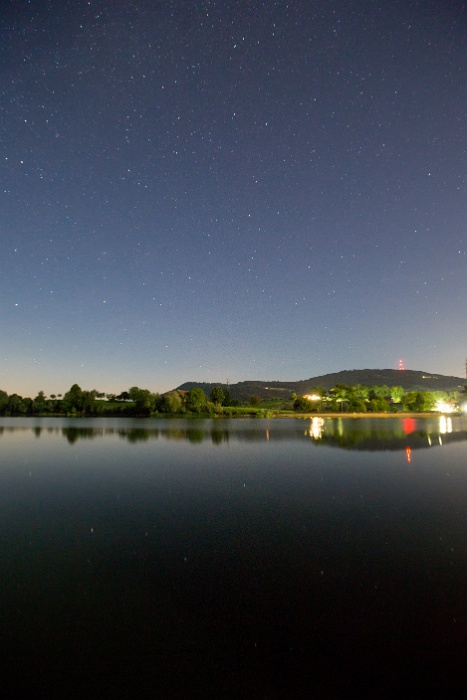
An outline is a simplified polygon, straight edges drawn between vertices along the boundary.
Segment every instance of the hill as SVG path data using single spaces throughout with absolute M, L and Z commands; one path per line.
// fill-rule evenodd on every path
M 376 369 L 364 369 L 362 370 L 346 370 L 335 373 L 323 375 L 304 380 L 287 382 L 251 380 L 229 385 L 231 396 L 242 401 L 247 401 L 251 395 L 258 395 L 261 399 L 274 398 L 288 399 L 293 392 L 299 395 L 309 394 L 313 387 L 331 388 L 338 384 L 349 384 L 402 386 L 405 391 L 452 391 L 461 390 L 466 384 L 466 380 L 462 378 L 412 370 Z M 194 387 L 201 387 L 208 396 L 214 386 L 219 385 L 226 389 L 227 385 L 222 383 L 186 382 L 176 389 L 188 390 Z

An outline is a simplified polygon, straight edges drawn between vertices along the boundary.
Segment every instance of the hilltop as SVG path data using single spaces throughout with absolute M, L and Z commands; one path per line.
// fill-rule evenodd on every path
M 374 369 L 365 369 L 361 370 L 344 370 L 339 372 L 314 377 L 304 380 L 286 382 L 253 380 L 240 382 L 229 385 L 231 396 L 245 402 L 253 395 L 258 395 L 261 399 L 274 398 L 288 399 L 293 392 L 299 395 L 309 394 L 313 387 L 331 388 L 338 384 L 354 385 L 358 384 L 376 386 L 384 385 L 393 386 L 402 386 L 405 391 L 444 391 L 448 392 L 462 390 L 467 382 L 464 378 L 449 376 L 414 370 Z M 188 381 L 176 388 L 182 390 L 188 390 L 194 387 L 201 387 L 208 396 L 213 387 L 217 385 L 227 388 L 225 383 L 216 383 L 196 382 Z

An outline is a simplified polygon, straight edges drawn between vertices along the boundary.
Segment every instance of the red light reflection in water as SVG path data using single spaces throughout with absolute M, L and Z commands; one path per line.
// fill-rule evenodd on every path
M 410 463 L 411 461 L 411 449 L 410 447 L 406 447 L 407 462 Z
M 407 435 L 415 431 L 416 427 L 416 421 L 412 418 L 404 418 L 403 421 L 403 429 L 406 435 Z

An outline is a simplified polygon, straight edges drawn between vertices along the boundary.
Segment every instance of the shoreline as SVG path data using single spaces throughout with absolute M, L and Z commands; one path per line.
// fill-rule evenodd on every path
M 2 418 L 15 419 L 48 418 L 98 419 L 109 418 L 125 420 L 131 418 L 144 419 L 209 419 L 265 419 L 288 418 L 295 419 L 332 418 L 341 418 L 360 419 L 364 418 L 375 419 L 410 418 L 438 418 L 442 416 L 451 417 L 461 417 L 466 414 L 459 412 L 454 413 L 432 412 L 413 412 L 379 413 L 374 412 L 362 413 L 317 412 L 307 413 L 284 412 L 268 410 L 274 415 L 258 415 L 257 413 L 219 414 L 174 413 L 146 415 L 88 415 L 43 414 L 12 416 L 0 416 L 0 422 Z

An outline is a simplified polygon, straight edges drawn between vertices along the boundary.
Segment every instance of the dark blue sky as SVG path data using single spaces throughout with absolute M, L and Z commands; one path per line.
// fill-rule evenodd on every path
M 462 376 L 467 347 L 467 326 L 463 317 L 467 289 L 466 192 L 467 18 L 465 2 L 425 0 L 217 1 L 19 1 L 2 3 L 0 14 L 1 315 L 0 388 L 25 394 L 65 392 L 75 381 L 88 390 L 121 391 L 134 384 L 163 392 L 187 380 L 234 382 L 244 379 L 301 379 L 342 369 L 395 367 L 401 357 L 409 368 Z

